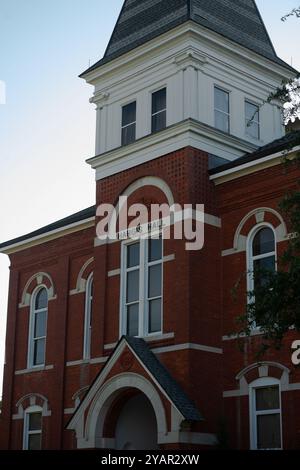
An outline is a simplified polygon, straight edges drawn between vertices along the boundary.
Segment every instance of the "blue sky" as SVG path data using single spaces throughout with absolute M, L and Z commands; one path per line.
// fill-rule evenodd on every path
M 93 90 L 78 78 L 79 74 L 102 56 L 112 31 L 123 1 L 115 0 L 0 0 L 0 80 L 6 83 L 6 105 L 0 104 L 0 241 L 6 240 L 27 232 L 93 204 L 95 188 L 93 171 L 83 161 L 94 154 L 95 107 L 88 102 Z M 257 2 L 279 56 L 290 63 L 293 57 L 293 65 L 300 70 L 300 58 L 299 41 L 300 21 L 292 17 L 286 24 L 280 21 L 281 16 L 299 4 L 300 0 L 258 0 Z M 9 263 L 7 257 L 0 254 L 0 363 L 3 364 Z M 0 364 L 0 384 L 1 388 L 2 369 Z

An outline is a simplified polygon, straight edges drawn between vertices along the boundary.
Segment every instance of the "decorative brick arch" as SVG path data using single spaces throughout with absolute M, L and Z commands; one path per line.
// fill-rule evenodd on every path
M 85 426 L 85 438 L 88 443 L 88 447 L 93 448 L 98 447 L 105 447 L 107 444 L 107 440 L 104 434 L 104 429 L 107 415 L 115 399 L 122 394 L 125 390 L 134 389 L 144 394 L 150 402 L 153 408 L 156 417 L 158 438 L 158 444 L 168 432 L 166 414 L 164 406 L 160 397 L 155 387 L 143 376 L 133 373 L 124 373 L 116 376 L 106 382 L 100 389 L 94 398 L 89 409 Z M 109 446 L 113 446 L 112 441 Z
M 27 282 L 23 290 L 21 299 L 21 303 L 19 304 L 19 308 L 28 307 L 31 303 L 31 299 L 32 295 L 36 288 L 44 286 L 47 290 L 48 296 L 48 301 L 55 300 L 56 296 L 54 284 L 52 279 L 50 275 L 44 272 L 38 272 L 31 277 Z
M 243 369 L 237 374 L 236 379 L 239 383 L 239 387 L 241 395 L 248 394 L 250 384 L 258 379 L 267 377 L 271 377 L 279 380 L 281 386 L 281 390 L 284 391 L 289 389 L 289 378 L 290 370 L 285 366 L 279 363 L 270 361 L 262 361 L 264 362 L 255 363 L 250 365 Z
M 16 404 L 17 414 L 13 415 L 14 420 L 20 419 L 24 419 L 24 415 L 26 410 L 31 407 L 36 406 L 40 407 L 42 411 L 42 417 L 51 416 L 51 411 L 49 405 L 48 399 L 44 396 L 38 393 L 29 393 L 18 400 Z
M 158 177 L 150 176 L 146 176 L 136 180 L 127 187 L 120 195 L 128 198 L 136 191 L 147 186 L 152 186 L 160 190 L 165 196 L 168 202 L 169 206 L 172 206 L 175 202 L 173 194 L 168 184 L 162 179 Z M 119 200 L 116 206 L 116 213 L 118 218 L 120 210 Z
M 78 407 L 86 393 L 89 388 L 89 386 L 85 386 L 78 390 L 77 391 L 72 397 L 73 402 L 74 400 L 75 408 L 77 408 Z
M 94 257 L 91 257 L 85 262 L 81 268 L 77 277 L 75 289 L 74 289 L 70 291 L 70 295 L 72 295 L 80 293 L 87 291 L 86 290 L 87 281 L 94 268 Z
M 238 226 L 234 236 L 233 247 L 234 250 L 239 252 L 246 251 L 247 247 L 247 239 L 250 232 L 256 225 L 265 223 L 273 227 L 276 237 L 276 241 L 279 242 L 286 240 L 288 235 L 286 224 L 284 220 L 280 214 L 275 210 L 271 208 L 264 207 L 260 207 L 253 210 L 248 213 L 241 221 Z

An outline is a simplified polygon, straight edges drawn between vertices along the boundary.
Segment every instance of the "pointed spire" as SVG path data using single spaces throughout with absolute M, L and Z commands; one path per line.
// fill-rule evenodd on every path
M 228 39 L 286 67 L 290 67 L 278 58 L 254 0 L 125 0 L 120 14 L 105 53 L 103 59 L 89 69 L 88 71 L 92 70 L 103 64 L 120 56 L 183 23 L 190 20 Z

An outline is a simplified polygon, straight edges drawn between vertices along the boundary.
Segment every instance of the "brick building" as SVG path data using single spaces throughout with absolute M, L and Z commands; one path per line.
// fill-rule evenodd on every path
M 282 165 L 282 150 L 287 149 L 292 155 L 300 146 L 300 131 L 285 135 L 279 104 L 275 101 L 264 104 L 269 95 L 286 79 L 295 76 L 296 71 L 277 57 L 254 0 L 126 0 L 103 58 L 81 75 L 94 89 L 93 102 L 97 108 L 96 156 L 88 160 L 96 175 L 96 202 L 94 206 L 0 246 L 1 252 L 9 255 L 11 262 L 1 432 L 1 449 L 77 449 L 98 448 L 121 449 L 172 449 L 215 448 L 222 429 L 229 447 L 237 449 L 300 448 L 300 370 L 291 364 L 291 343 L 297 336 L 291 330 L 281 351 L 270 350 L 259 364 L 255 358 L 255 348 L 261 340 L 259 328 L 238 349 L 235 318 L 244 312 L 253 277 L 247 273 L 257 262 L 273 267 L 286 245 L 290 230 L 278 208 L 278 203 L 287 190 L 296 187 L 300 172 L 294 167 L 287 170 Z M 119 196 L 127 196 L 129 204 L 204 204 L 204 245 L 201 250 L 187 251 L 185 239 L 147 238 L 103 241 L 96 236 L 96 208 L 105 203 L 119 208 Z M 231 290 L 240 278 L 242 285 L 234 302 Z

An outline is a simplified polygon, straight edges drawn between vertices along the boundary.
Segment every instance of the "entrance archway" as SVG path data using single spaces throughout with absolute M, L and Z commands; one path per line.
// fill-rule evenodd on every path
M 157 442 L 158 442 L 156 417 L 152 405 L 144 394 L 140 393 L 128 399 L 122 408 L 117 419 L 115 430 L 115 448 L 118 450 L 154 450 L 158 448 Z

